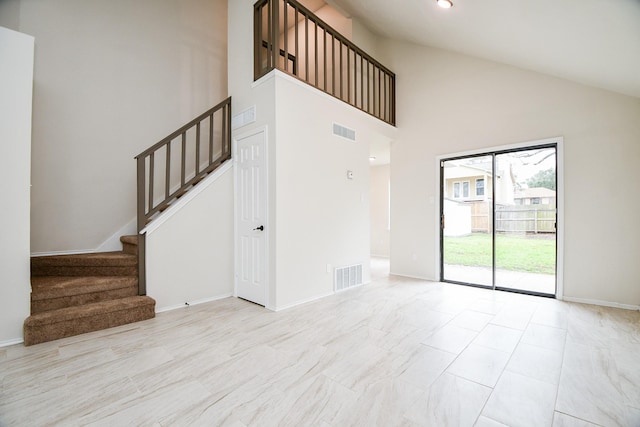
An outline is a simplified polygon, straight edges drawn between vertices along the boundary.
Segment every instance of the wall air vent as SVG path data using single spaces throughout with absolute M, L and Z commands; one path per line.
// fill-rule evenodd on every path
M 232 120 L 232 129 L 237 129 L 248 124 L 256 121 L 256 106 L 253 106 L 237 114 L 233 115 Z
M 338 124 L 337 123 L 333 123 L 333 134 L 347 139 L 353 141 L 357 140 L 356 139 L 356 134 L 355 130 L 346 127 Z
M 337 267 L 335 270 L 335 280 L 334 287 L 336 292 L 344 290 L 353 287 L 358 286 L 363 284 L 362 277 L 362 264 L 355 265 L 344 267 Z

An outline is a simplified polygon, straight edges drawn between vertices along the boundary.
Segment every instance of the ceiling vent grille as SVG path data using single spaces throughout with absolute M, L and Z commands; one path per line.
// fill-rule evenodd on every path
M 333 134 L 342 137 L 351 141 L 355 141 L 356 139 L 356 131 L 354 130 L 338 124 L 337 123 L 333 123 Z
M 337 267 L 335 270 L 335 290 L 336 292 L 344 290 L 353 287 L 358 286 L 363 284 L 362 279 L 362 264 L 355 265 L 344 267 Z

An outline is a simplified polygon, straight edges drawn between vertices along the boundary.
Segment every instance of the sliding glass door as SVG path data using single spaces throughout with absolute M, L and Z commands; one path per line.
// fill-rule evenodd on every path
M 441 166 L 441 280 L 449 282 L 541 295 L 556 295 L 556 145 L 546 145 L 513 150 L 492 152 L 442 160 Z
M 441 193 L 443 194 L 441 206 L 442 210 L 443 257 L 444 261 L 442 272 L 445 280 L 491 287 L 493 283 L 493 246 L 491 231 L 493 223 L 492 156 L 478 156 L 442 161 L 441 170 L 443 187 Z

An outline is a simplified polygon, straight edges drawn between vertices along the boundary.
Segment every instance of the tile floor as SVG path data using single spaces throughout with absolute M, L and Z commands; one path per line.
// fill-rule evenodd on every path
M 388 263 L 374 259 L 373 283 L 275 314 L 248 302 L 232 298 L 161 314 L 148 321 L 25 348 L 21 345 L 0 348 L 0 426 L 86 425 L 211 426 L 555 426 L 640 426 L 640 312 L 577 304 L 475 288 L 388 276 Z

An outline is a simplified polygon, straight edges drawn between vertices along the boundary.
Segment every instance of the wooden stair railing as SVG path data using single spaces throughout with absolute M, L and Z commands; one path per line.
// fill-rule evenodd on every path
M 254 79 L 257 80 L 274 69 L 282 71 L 385 122 L 395 126 L 396 120 L 395 87 L 395 74 L 325 22 L 295 0 L 259 0 L 254 5 Z
M 138 246 L 139 270 L 139 295 L 146 295 L 146 270 L 145 266 L 146 240 L 144 233 L 140 234 L 147 224 L 206 176 L 231 158 L 231 96 L 194 119 L 135 157 L 137 161 L 137 228 L 139 236 Z

